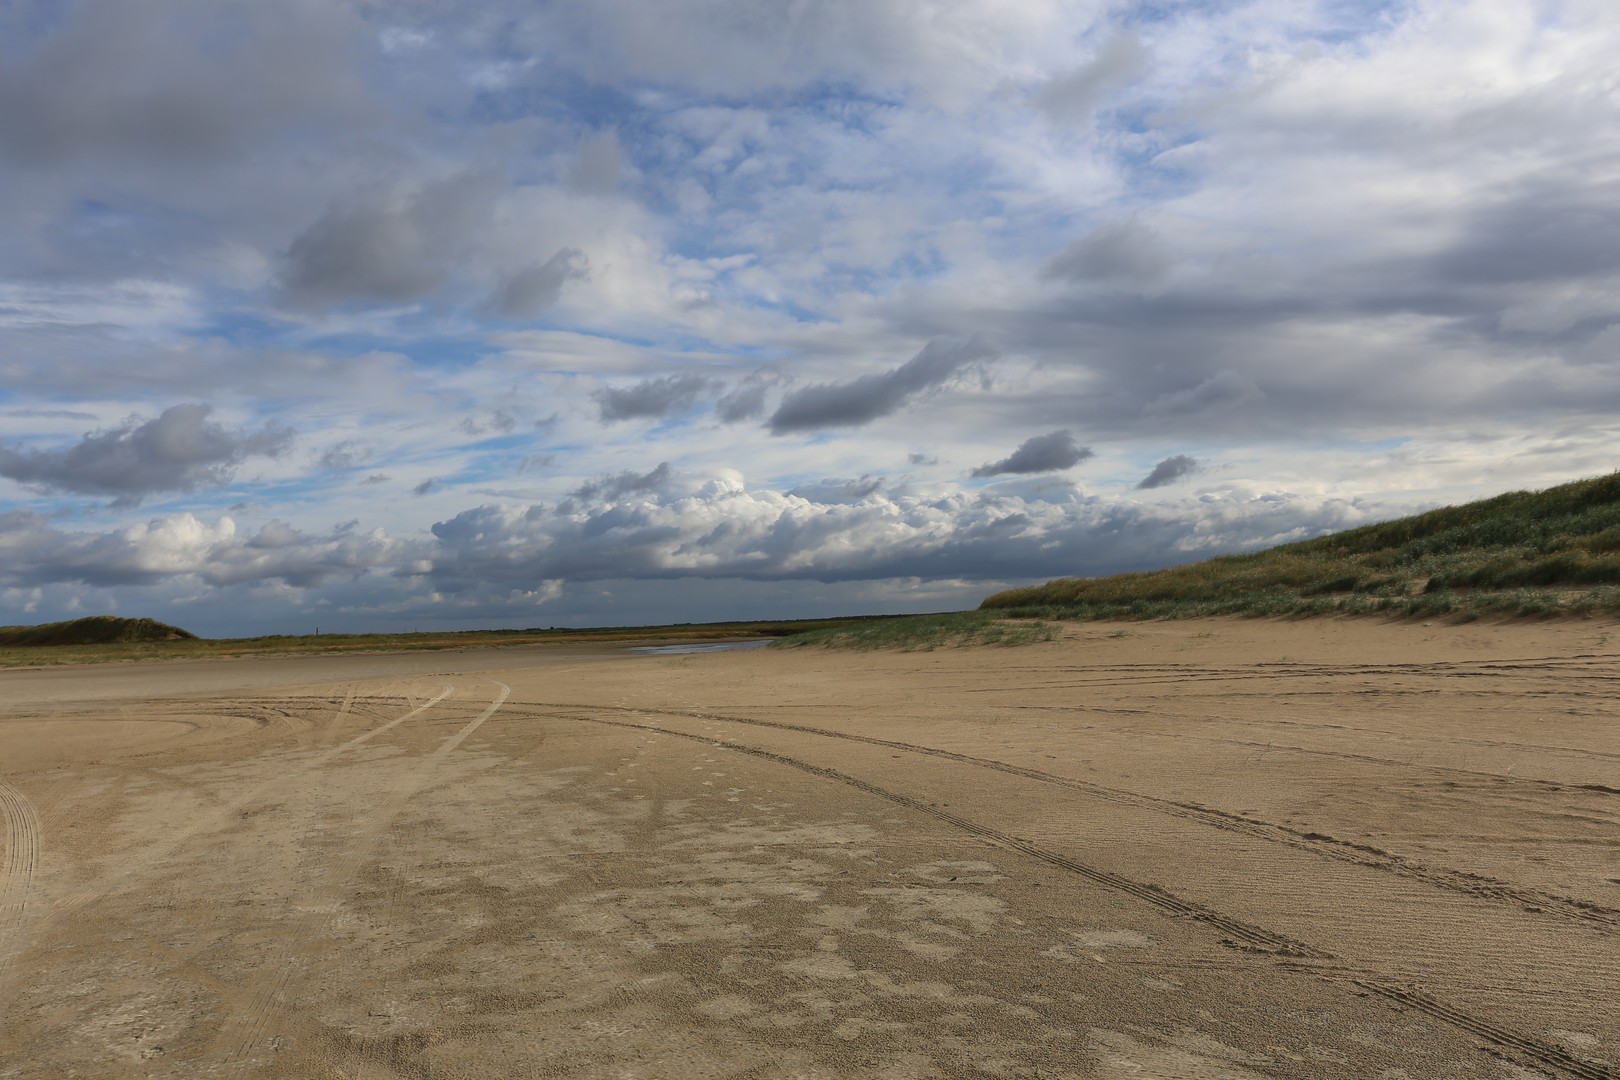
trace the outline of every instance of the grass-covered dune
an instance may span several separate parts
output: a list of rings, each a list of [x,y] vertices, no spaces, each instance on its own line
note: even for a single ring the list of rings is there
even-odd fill
[[[1155,571],[1088,579],[1064,579],[996,594],[984,600],[980,609],[1005,615],[1065,618],[1145,618],[1235,614],[1391,613],[1476,615],[1492,613],[1527,615],[1620,610],[1620,472],[1537,491],[1521,491],[1243,555],[1225,556]]]
[[[147,618],[125,618],[108,615],[97,615],[66,621],[26,626],[0,626],[0,648],[17,648],[98,645],[196,640],[196,636],[186,630]]]

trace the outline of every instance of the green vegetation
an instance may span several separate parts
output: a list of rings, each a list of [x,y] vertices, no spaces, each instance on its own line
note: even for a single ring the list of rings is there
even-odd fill
[[[85,617],[75,620],[28,626],[0,626],[0,648],[122,644],[150,642],[196,640],[196,636],[188,631],[147,618],[123,618],[107,615]]]
[[[803,632],[780,640],[775,647],[821,646],[858,649],[896,648],[905,651],[926,651],[945,646],[991,645],[1012,646],[1052,640],[1058,633],[1058,627],[1039,621],[1017,621],[1001,618],[986,610],[897,617],[865,621]]]
[[[1245,555],[1226,556],[1160,570],[1093,579],[1066,579],[992,595],[980,609],[1010,616],[1062,618],[1161,618],[1232,614],[1257,615],[1364,614],[1445,615],[1468,618],[1489,614],[1528,616],[1620,610],[1620,472],[1534,492],[1516,492]]]

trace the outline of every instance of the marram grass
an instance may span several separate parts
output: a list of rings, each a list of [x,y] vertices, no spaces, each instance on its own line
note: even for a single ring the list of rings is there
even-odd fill
[[[985,599],[980,610],[1013,616],[1070,619],[1139,619],[1234,615],[1379,614],[1470,618],[1484,615],[1539,616],[1620,612],[1620,472],[1534,492],[1515,492],[1245,555],[1225,556],[1161,570],[1091,579],[1057,579],[1044,585],[1006,591]]]

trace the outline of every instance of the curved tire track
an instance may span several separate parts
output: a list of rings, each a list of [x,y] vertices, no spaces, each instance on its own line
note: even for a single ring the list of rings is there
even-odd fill
[[[1597,931],[1620,932],[1620,909],[1542,891],[1461,870],[1430,866],[1375,847],[1253,818],[1243,817],[1200,805],[1169,800],[991,759],[915,744],[790,723],[672,710],[588,705],[593,709],[671,716],[781,730],[873,745],[959,762],[1077,791],[1110,802],[1145,809],[1299,850],[1326,859],[1381,870],[1454,893],[1501,902],[1567,919]]]
[[[41,832],[37,815],[31,802],[19,791],[0,779],[0,814],[5,820],[6,850],[0,865],[0,979],[4,976],[13,958],[20,950],[22,931],[41,845]]]
[[[567,714],[564,719],[675,736],[772,762],[849,786],[862,792],[950,824],[960,830],[1149,903],[1173,914],[1204,922],[1228,935],[1220,943],[1242,951],[1280,957],[1292,969],[1307,972],[1332,983],[1357,987],[1444,1022],[1580,1080],[1620,1080],[1620,1075],[1606,1066],[1579,1058],[1556,1046],[1510,1030],[1446,1004],[1416,990],[1366,980],[1331,963],[1338,959],[1333,953],[1268,930],[1232,919],[1150,884],[1138,882],[1080,862],[1040,846],[842,772],[758,747],[652,725]]]

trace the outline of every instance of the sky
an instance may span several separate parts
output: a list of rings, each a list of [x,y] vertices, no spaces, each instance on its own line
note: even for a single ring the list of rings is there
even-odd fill
[[[1296,540],[1457,501],[1610,472],[1620,456],[1620,7],[1611,0],[459,0],[266,0],[10,0],[0,18],[0,624],[104,613],[156,617],[206,635],[596,625],[961,609],[1004,587],[1161,566]]]

